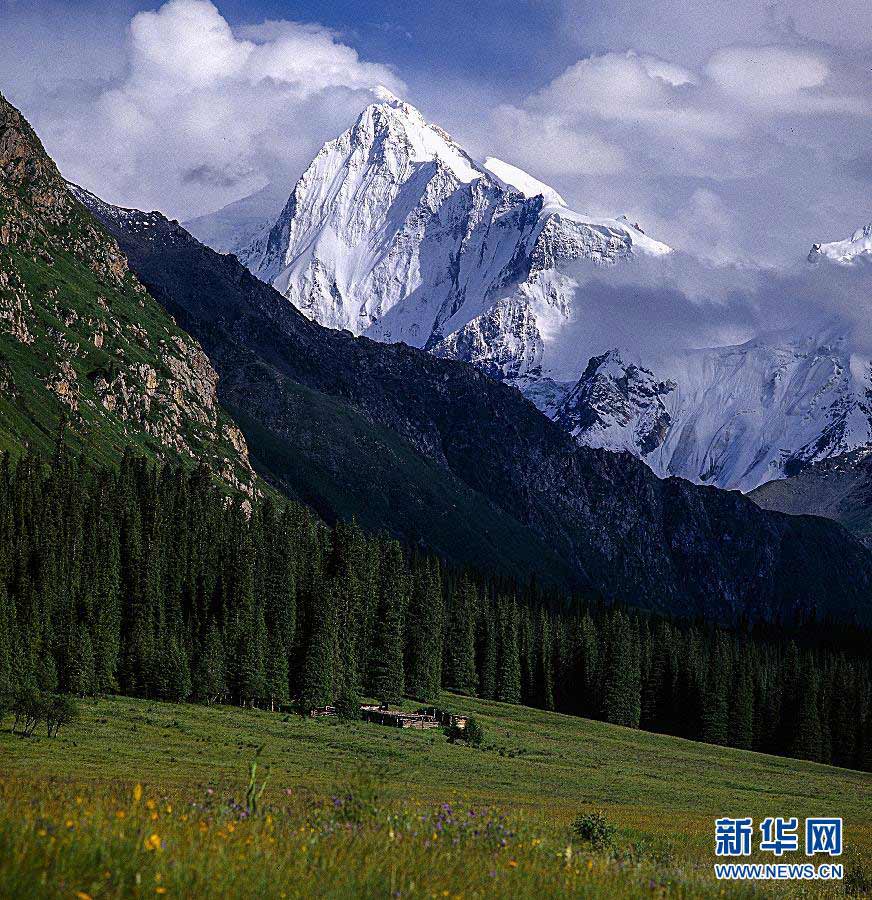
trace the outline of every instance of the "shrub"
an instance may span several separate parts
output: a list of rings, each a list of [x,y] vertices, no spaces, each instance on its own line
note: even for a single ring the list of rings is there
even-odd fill
[[[464,741],[468,745],[477,747],[481,745],[484,739],[484,732],[476,719],[470,717],[467,722],[466,727],[462,728],[455,724],[451,725],[447,730],[448,739],[450,743],[455,743],[459,741]]]
[[[45,701],[39,691],[32,687],[22,689],[16,696],[12,705],[12,711],[14,715],[13,732],[26,736],[32,736],[38,724],[44,719],[45,707]]]
[[[350,693],[342,696],[336,700],[334,705],[337,717],[343,720],[357,720],[361,718],[361,714],[360,709],[361,701],[360,697]]]
[[[572,828],[576,837],[589,843],[594,849],[607,849],[613,847],[616,828],[607,818],[602,811],[595,811],[580,816],[573,821]]]
[[[484,737],[484,732],[481,726],[475,718],[469,717],[466,727],[463,731],[463,738],[469,745],[478,747],[483,743]]]

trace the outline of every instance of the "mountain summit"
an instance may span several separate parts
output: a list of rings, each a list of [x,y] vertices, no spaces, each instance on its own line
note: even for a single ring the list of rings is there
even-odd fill
[[[257,276],[273,285],[307,316],[327,326],[389,342],[398,341],[478,364],[497,377],[512,379],[547,370],[550,356],[561,354],[562,325],[572,319],[574,281],[559,270],[563,263],[585,258],[598,264],[618,262],[638,252],[663,255],[670,250],[622,219],[599,220],[571,211],[556,191],[513,166],[491,158],[481,166],[442,129],[426,121],[416,108],[392,95],[382,94],[380,101],[365,108],[352,128],[322,148],[296,185],[285,208],[266,239],[255,240],[239,257]]]

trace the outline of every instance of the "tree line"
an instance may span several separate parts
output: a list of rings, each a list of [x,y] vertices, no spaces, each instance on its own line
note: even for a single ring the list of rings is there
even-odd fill
[[[367,534],[351,522],[327,526],[302,505],[269,497],[250,505],[225,494],[206,469],[157,466],[128,454],[117,469],[96,470],[60,447],[50,465],[37,455],[0,459],[0,699],[62,693],[82,696],[113,692],[172,701],[248,703],[272,708],[294,703],[305,709],[335,703],[352,708],[363,695],[390,702],[406,696],[432,703],[443,689],[509,703],[520,703],[694,739],[872,770],[872,658],[867,630],[749,626],[730,629],[612,606],[592,597],[558,595],[496,575],[458,569],[383,536]]]

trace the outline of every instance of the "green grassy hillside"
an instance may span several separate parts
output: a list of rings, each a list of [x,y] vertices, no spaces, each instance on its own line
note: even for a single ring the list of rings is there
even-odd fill
[[[713,819],[720,816],[843,816],[845,823],[847,885],[817,883],[808,896],[835,896],[870,886],[872,845],[872,775],[701,744],[514,706],[451,696],[449,706],[473,713],[485,729],[484,745],[478,749],[450,743],[441,731],[412,731],[238,709],[170,705],[120,698],[84,702],[81,719],[54,739],[14,737],[6,726],[0,732],[3,773],[0,782],[0,894],[7,896],[119,896],[151,894],[229,896],[426,896],[611,896],[718,895],[722,887],[713,880]],[[261,816],[241,817],[225,801],[244,798],[247,766],[261,745],[260,772],[271,766]],[[597,849],[573,836],[570,824],[577,816],[599,809],[619,828],[612,850]],[[143,801],[134,803],[136,783],[143,785]],[[786,861],[805,862],[802,853],[784,856]],[[160,851],[146,845],[156,834]]]

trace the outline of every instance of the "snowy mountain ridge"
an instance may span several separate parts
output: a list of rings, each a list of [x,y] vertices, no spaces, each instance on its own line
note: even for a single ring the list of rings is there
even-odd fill
[[[872,254],[872,222],[857,229],[849,239],[827,243],[814,243],[808,257],[809,262],[815,263],[822,258],[826,258],[835,262],[845,264],[851,263],[854,259],[863,254]]]
[[[386,342],[401,341],[439,356],[467,361],[512,384],[584,444],[634,453],[658,474],[747,491],[808,463],[872,443],[870,360],[852,351],[849,336],[837,325],[764,336],[741,345],[675,352],[665,359],[638,359],[627,350],[613,347],[592,357],[581,350],[591,312],[579,266],[612,269],[666,257],[672,250],[623,218],[601,219],[574,212],[558,192],[513,165],[490,156],[480,165],[442,129],[427,122],[415,107],[384,91],[344,134],[324,145],[298,181],[276,223],[237,254],[256,276],[270,283],[307,316],[325,325]],[[816,245],[812,253],[841,261],[872,249],[872,227],[858,230],[849,242]]]
[[[540,365],[548,333],[559,332],[559,319],[570,316],[574,283],[557,270],[563,261],[585,258],[599,264],[616,262],[637,252],[663,254],[670,250],[624,221],[594,219],[568,209],[559,194],[514,167],[494,159],[480,166],[442,129],[428,123],[416,109],[393,96],[385,96],[364,110],[353,127],[323,147],[299,180],[265,243],[256,241],[239,257],[254,273],[277,288],[305,314],[323,324],[386,341],[401,341],[445,355],[461,355],[499,371],[503,377],[514,377]],[[502,335],[497,347],[481,338],[496,328]]]

